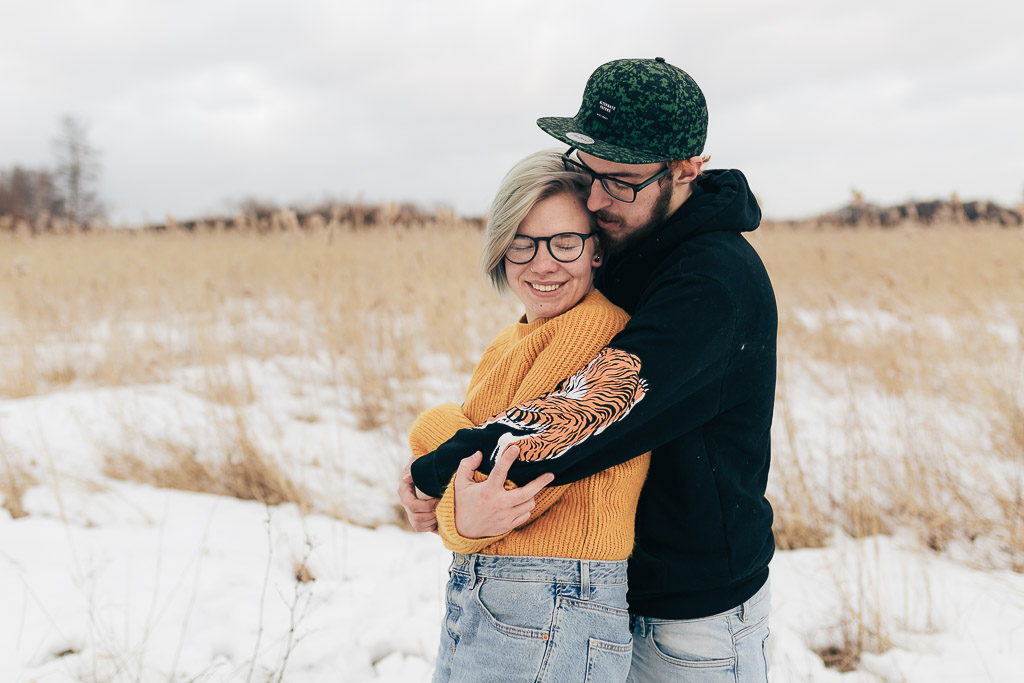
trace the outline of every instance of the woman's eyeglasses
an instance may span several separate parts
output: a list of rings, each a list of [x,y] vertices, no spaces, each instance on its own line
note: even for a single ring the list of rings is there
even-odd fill
[[[575,261],[582,255],[586,240],[596,235],[596,233],[583,234],[570,232],[566,232],[546,237],[532,237],[524,235],[516,235],[505,253],[505,258],[512,263],[521,265],[531,262],[536,255],[539,242],[545,242],[550,255],[557,261],[567,263]]]

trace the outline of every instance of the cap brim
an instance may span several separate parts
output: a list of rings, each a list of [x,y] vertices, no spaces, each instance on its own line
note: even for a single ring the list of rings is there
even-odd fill
[[[631,164],[639,164],[665,162],[672,160],[662,155],[628,149],[602,140],[590,134],[578,125],[575,118],[563,117],[545,117],[537,120],[537,125],[548,134],[570,146],[574,147],[583,152],[598,158],[616,163]]]

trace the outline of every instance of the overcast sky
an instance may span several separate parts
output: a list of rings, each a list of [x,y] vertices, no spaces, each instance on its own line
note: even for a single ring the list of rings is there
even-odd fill
[[[87,126],[90,142],[102,152],[101,194],[118,224],[227,211],[239,200],[252,197],[299,205],[324,199],[413,201],[427,208],[444,204],[467,216],[483,213],[501,176],[519,157],[557,143],[535,127],[537,117],[576,114],[586,80],[595,67],[614,58],[663,56],[695,77],[708,99],[711,166],[743,169],[769,218],[803,217],[846,204],[852,187],[880,204],[951,196],[1018,204],[1024,194],[1024,3],[996,0],[961,2],[906,0],[764,0],[757,2],[486,0],[293,0],[287,3],[252,0],[0,0],[0,168],[53,166],[52,142],[62,115],[71,114]]]

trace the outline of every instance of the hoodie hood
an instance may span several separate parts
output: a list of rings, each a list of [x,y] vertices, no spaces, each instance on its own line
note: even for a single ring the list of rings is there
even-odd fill
[[[760,225],[761,211],[743,173],[735,168],[706,171],[695,181],[692,194],[676,213],[666,221],[666,229],[671,231],[674,226],[682,224],[689,226],[686,236],[721,230],[746,232],[755,230]]]
[[[672,264],[680,260],[680,250],[685,250],[691,241],[701,236],[721,232],[736,233],[753,231],[760,225],[761,211],[743,173],[734,169],[719,169],[705,172],[693,183],[691,194],[678,210],[667,219],[664,224],[636,245],[619,254],[611,255],[600,276],[598,286],[617,304],[629,310],[644,287]]]

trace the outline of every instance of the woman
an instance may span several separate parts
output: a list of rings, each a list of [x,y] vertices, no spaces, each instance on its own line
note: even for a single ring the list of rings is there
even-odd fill
[[[625,680],[630,665],[631,647],[626,600],[626,559],[632,550],[634,513],[650,457],[645,455],[568,485],[541,489],[528,520],[502,536],[479,538],[464,536],[467,520],[456,520],[452,485],[437,506],[438,531],[447,547],[455,552],[446,594],[447,605],[434,681],[528,680],[601,681]],[[463,406],[441,405],[418,417],[409,440],[416,458],[435,449],[458,430],[479,425],[521,403],[558,389],[562,379],[603,372],[608,364],[593,360],[626,322],[628,316],[593,288],[594,273],[602,258],[594,221],[584,205],[590,188],[585,177],[565,170],[559,152],[537,152],[517,164],[506,176],[489,211],[483,265],[497,291],[511,290],[525,307],[525,316],[499,334],[476,366]],[[572,398],[587,402],[585,381],[573,385]]]

